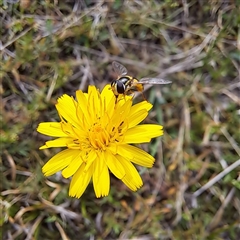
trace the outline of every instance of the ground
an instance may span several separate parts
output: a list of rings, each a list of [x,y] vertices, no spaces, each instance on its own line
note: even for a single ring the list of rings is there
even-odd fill
[[[221,1],[177,1],[99,0],[40,1],[21,0],[17,1],[1,1],[1,89],[1,210],[2,239],[180,239],[238,239],[240,235],[240,147],[239,98],[240,84],[239,72],[240,66],[240,19],[238,1],[231,0]],[[59,149],[38,150],[48,138],[35,131],[40,122],[59,121],[55,105],[58,97],[65,93],[74,96],[77,89],[87,91],[88,85],[94,85],[101,89],[116,78],[111,66],[112,61],[117,61],[126,66],[130,74],[139,78],[147,76],[164,78],[172,81],[171,85],[147,86],[144,95],[154,106],[145,122],[164,125],[164,136],[140,147],[155,157],[156,161],[152,169],[138,168],[144,183],[143,187],[136,192],[132,192],[121,182],[111,175],[111,190],[108,197],[96,198],[91,183],[80,200],[68,197],[69,180],[62,177],[60,172],[48,178],[44,177],[41,168]],[[135,102],[142,101],[142,95],[135,94]]]

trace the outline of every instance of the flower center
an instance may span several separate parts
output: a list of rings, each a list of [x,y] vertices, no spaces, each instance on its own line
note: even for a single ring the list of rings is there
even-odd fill
[[[91,128],[89,131],[89,142],[92,147],[96,149],[100,149],[105,150],[109,143],[109,135],[106,130],[102,127],[100,123],[95,123]]]

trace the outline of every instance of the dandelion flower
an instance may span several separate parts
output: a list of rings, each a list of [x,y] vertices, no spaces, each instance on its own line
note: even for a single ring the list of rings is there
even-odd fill
[[[88,93],[84,93],[80,90],[76,91],[76,99],[65,94],[58,99],[56,106],[61,122],[45,122],[39,124],[37,131],[45,135],[56,137],[56,139],[48,141],[39,149],[44,149],[54,147],[65,147],[67,148],[54,156],[43,166],[42,170],[45,176],[50,176],[61,170],[64,178],[72,177],[68,194],[72,197],[80,198],[84,192],[90,181],[92,179],[94,190],[97,197],[108,196],[110,187],[110,172],[114,175],[133,191],[139,189],[143,184],[142,179],[132,163],[149,168],[152,167],[155,160],[151,155],[139,148],[129,144],[134,144],[150,142],[152,138],[163,135],[163,131],[162,126],[153,124],[143,124],[139,125],[146,117],[152,105],[145,101],[133,105],[132,97],[128,96],[117,102],[113,93],[107,85],[101,93],[97,90],[95,86],[89,86]]]

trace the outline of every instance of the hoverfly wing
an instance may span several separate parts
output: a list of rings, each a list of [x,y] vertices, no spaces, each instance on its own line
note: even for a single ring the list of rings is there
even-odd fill
[[[157,84],[155,85],[160,84],[168,84],[172,83],[171,81],[162,79],[160,78],[144,78],[140,79],[138,83],[145,84],[152,84],[154,85]]]
[[[113,61],[112,64],[113,69],[118,75],[119,76],[123,76],[127,74],[127,69],[121,64],[115,61]]]

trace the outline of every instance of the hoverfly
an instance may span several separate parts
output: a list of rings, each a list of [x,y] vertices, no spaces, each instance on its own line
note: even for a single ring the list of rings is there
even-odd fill
[[[117,99],[119,95],[124,94],[122,95],[127,95],[131,94],[135,92],[139,92],[143,93],[144,88],[143,84],[150,84],[154,85],[159,84],[167,84],[171,83],[171,81],[162,79],[160,78],[143,78],[139,80],[137,78],[127,75],[127,69],[121,64],[115,61],[112,64],[113,70],[118,74],[118,78],[111,83],[111,88]]]

